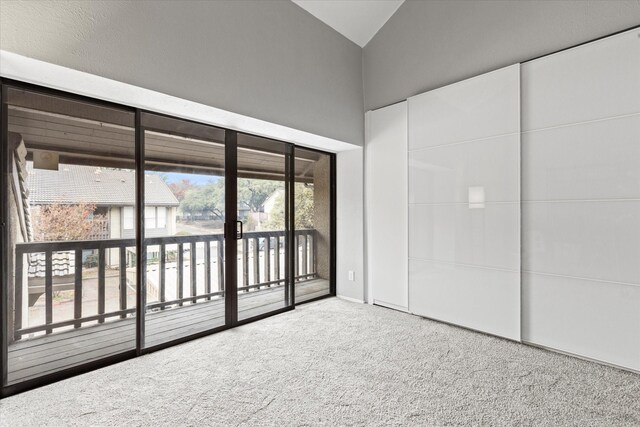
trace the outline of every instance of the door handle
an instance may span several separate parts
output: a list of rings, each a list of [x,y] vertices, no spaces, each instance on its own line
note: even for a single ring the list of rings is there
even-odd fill
[[[235,224],[239,224],[239,230],[236,231],[236,240],[239,240],[243,238],[243,225],[242,221],[237,220]],[[232,234],[230,232],[230,223],[224,223],[223,232],[223,238],[225,238],[226,239],[228,234]],[[229,233],[227,233],[228,228],[229,229]]]
[[[239,230],[236,234],[236,239],[239,240],[243,238],[243,225],[242,221],[238,221],[240,220],[236,221],[239,226]]]

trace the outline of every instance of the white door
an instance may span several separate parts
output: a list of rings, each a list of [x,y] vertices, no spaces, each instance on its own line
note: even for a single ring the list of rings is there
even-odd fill
[[[412,97],[408,101],[409,145],[409,310],[413,313],[516,340],[520,339],[520,133],[519,65],[515,65]]]
[[[522,65],[523,136],[522,140],[523,256],[523,340],[540,345],[640,371],[640,30],[636,29],[529,62]]]
[[[407,102],[403,102],[367,113],[368,132],[365,147],[365,167],[367,248],[368,280],[370,293],[369,302],[401,310],[407,310],[408,302],[407,254],[408,250],[407,231]]]

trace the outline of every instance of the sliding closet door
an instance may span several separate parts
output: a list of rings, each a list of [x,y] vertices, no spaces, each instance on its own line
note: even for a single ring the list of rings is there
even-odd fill
[[[520,152],[519,65],[515,65],[409,98],[409,309],[413,313],[513,339],[520,340],[520,198],[519,173]]]
[[[523,340],[633,369],[640,370],[640,30],[637,29],[524,64],[522,68],[523,134],[522,142],[523,308]]]
[[[365,147],[367,250],[368,278],[372,303],[407,311],[408,301],[407,256],[408,258],[407,215],[407,101],[367,113],[367,138]]]

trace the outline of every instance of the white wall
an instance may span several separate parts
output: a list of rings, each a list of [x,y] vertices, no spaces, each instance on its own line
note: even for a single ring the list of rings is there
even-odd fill
[[[365,143],[365,195],[367,291],[367,302],[407,311],[408,307],[408,210],[407,129],[407,102],[402,102],[391,106],[368,112],[365,121],[367,127]]]
[[[540,345],[634,369],[640,371],[640,31],[638,29],[523,64],[522,73],[523,136],[522,140],[523,290],[523,340]]]
[[[520,100],[520,66],[514,65],[422,94],[408,99],[409,217],[409,310],[413,313],[516,340],[520,339]]]
[[[336,162],[337,222],[336,226],[337,236],[337,248],[336,279],[337,295],[343,297],[363,302],[365,298],[364,241],[364,212],[363,205],[364,201],[363,148],[358,148],[353,150],[338,152]],[[349,271],[355,272],[354,281],[349,280]]]

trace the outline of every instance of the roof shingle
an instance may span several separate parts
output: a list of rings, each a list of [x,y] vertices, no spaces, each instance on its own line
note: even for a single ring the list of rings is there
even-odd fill
[[[38,205],[59,203],[63,204],[90,203],[99,206],[133,206],[135,202],[135,172],[130,170],[119,170],[90,166],[60,164],[58,171],[34,169],[31,161],[27,165],[28,176],[27,181],[29,192],[29,198],[32,205]],[[178,206],[179,202],[161,176],[152,174],[145,174],[145,204],[157,206]]]

